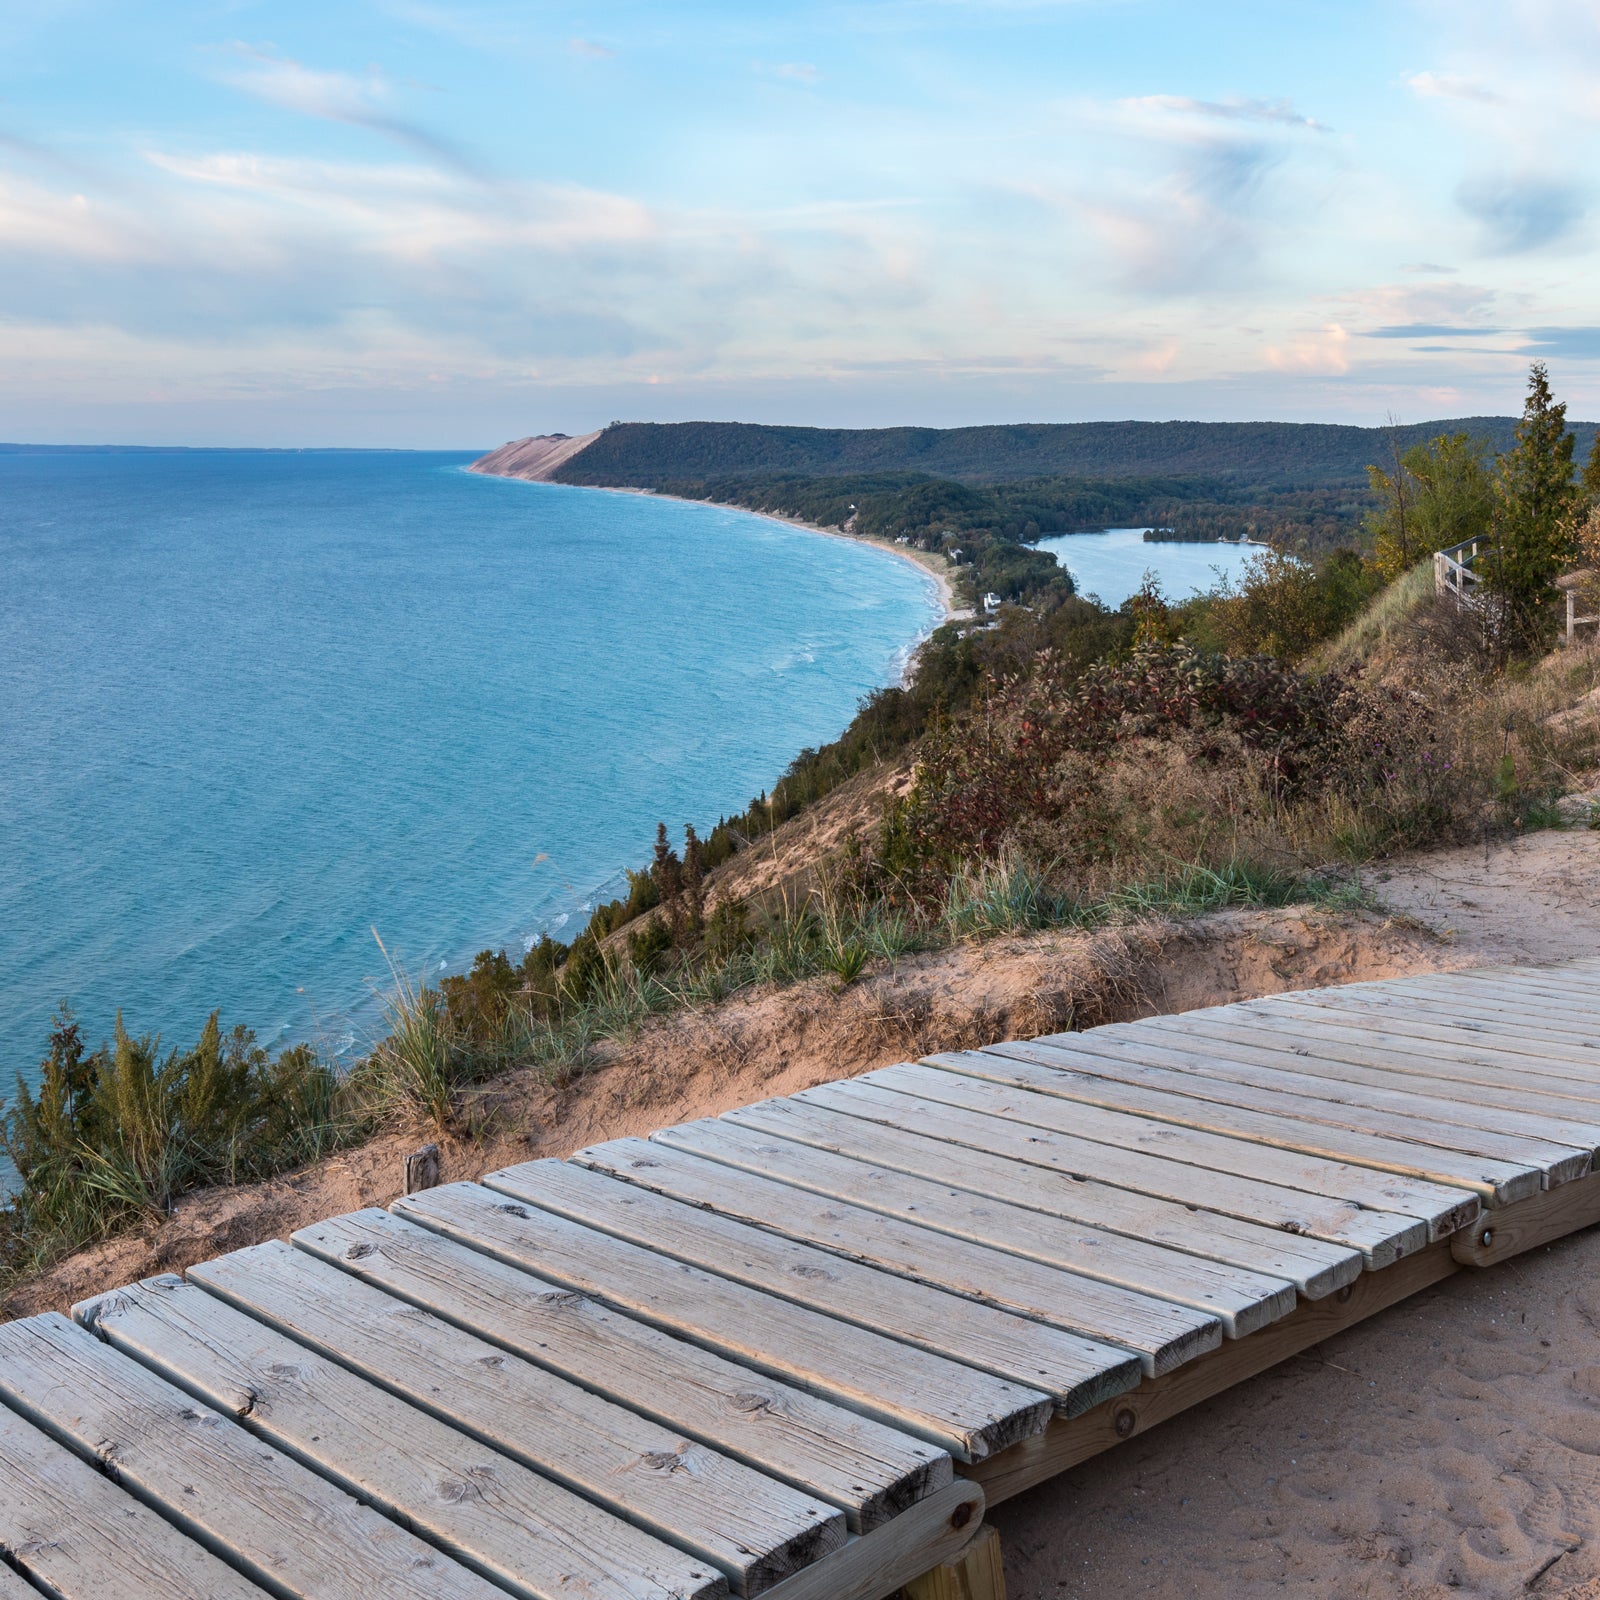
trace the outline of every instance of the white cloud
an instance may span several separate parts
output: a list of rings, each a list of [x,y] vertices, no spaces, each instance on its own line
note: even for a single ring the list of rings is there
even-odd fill
[[[1424,71],[1409,76],[1404,82],[1418,95],[1429,98],[1445,98],[1494,105],[1506,104],[1506,98],[1478,80],[1464,76]]]
[[[1234,98],[1212,101],[1167,94],[1158,94],[1126,99],[1119,103],[1130,111],[1166,113],[1216,120],[1266,123],[1328,133],[1326,125],[1297,111],[1287,99],[1269,100]]]
[[[377,67],[370,68],[364,76],[312,68],[292,59],[239,44],[235,50],[247,65],[217,73],[220,80],[263,102],[302,115],[367,129],[420,153],[430,159],[478,178],[483,175],[478,164],[449,142],[421,125],[387,109],[394,96],[392,84]]]

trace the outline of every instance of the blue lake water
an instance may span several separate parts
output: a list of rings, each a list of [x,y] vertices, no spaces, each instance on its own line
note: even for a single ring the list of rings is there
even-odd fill
[[[1095,596],[1114,609],[1141,589],[1145,572],[1152,571],[1160,578],[1167,600],[1181,600],[1217,587],[1221,575],[1236,576],[1248,560],[1264,547],[1251,544],[1145,541],[1145,528],[1112,528],[1099,533],[1066,535],[1039,540],[1037,548],[1050,553],[1071,572],[1080,594]]]
[[[518,947],[546,926],[573,934],[586,907],[649,855],[657,820],[708,825],[768,786],[800,748],[836,736],[864,692],[895,679],[910,645],[940,617],[932,580],[882,552],[719,507],[467,475],[465,454],[195,452],[0,455],[0,1086],[39,1059],[54,1003],[70,996],[92,1041],[108,1034],[118,1005],[131,1028],[187,1045],[213,1006],[272,1041],[311,1036],[339,1048],[364,1037],[384,968],[372,928],[411,973],[462,965],[484,945]]]

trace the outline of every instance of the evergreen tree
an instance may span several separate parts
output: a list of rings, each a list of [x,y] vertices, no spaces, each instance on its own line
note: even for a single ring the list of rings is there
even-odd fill
[[[686,919],[683,901],[684,874],[682,862],[670,846],[664,822],[659,823],[651,870],[666,923],[676,943],[681,940]]]
[[[692,825],[686,825],[682,875],[690,932],[697,935],[703,925],[704,911],[704,877],[705,867],[703,847]]]
[[[1515,446],[1498,460],[1493,547],[1480,566],[1495,605],[1497,630],[1503,651],[1531,650],[1546,640],[1555,627],[1554,602],[1559,595],[1554,581],[1575,552],[1574,510],[1578,489],[1573,480],[1574,437],[1566,430],[1566,405],[1553,400],[1545,366],[1535,363],[1530,370],[1529,388]]]
[[[1580,481],[1582,496],[1591,506],[1600,505],[1600,427],[1596,427],[1590,450]]]

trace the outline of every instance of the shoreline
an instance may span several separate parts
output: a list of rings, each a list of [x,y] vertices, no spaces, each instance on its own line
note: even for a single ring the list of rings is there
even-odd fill
[[[653,490],[633,487],[557,484],[566,488],[594,488],[600,492],[645,496],[689,505],[712,506],[775,522],[804,531],[851,544],[876,549],[911,564],[934,581],[946,623],[956,617],[953,586],[948,576],[950,565],[943,557],[897,545],[891,541],[847,532],[838,527],[827,527],[783,514],[755,510],[718,501],[664,494]],[[510,476],[505,474],[482,474],[500,476]]]

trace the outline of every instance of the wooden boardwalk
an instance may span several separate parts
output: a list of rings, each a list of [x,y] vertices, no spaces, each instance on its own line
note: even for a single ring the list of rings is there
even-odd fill
[[[930,1058],[698,1121],[419,1193],[82,1304],[0,1327],[0,1600],[43,1592],[63,1600],[429,1599],[706,1600],[729,1593],[780,1600],[877,1600],[906,1584],[925,1600],[993,1585],[994,1542],[978,1537],[984,1510],[1430,1284],[1600,1220],[1600,959],[1547,968],[1497,968],[1309,992]]]

